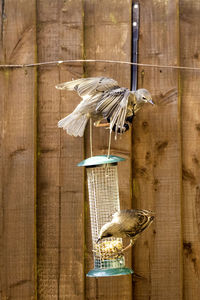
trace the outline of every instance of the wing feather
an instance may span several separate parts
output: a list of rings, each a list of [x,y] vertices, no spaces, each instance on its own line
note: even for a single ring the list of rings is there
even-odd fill
[[[119,88],[117,81],[113,80],[113,79],[105,77],[92,77],[90,78],[83,78],[75,80],[69,82],[65,82],[57,85],[56,86],[57,89],[66,90],[74,90],[82,97],[86,95],[94,95],[97,93],[102,92],[102,93],[108,90],[115,88]]]
[[[110,118],[110,129],[111,131],[115,124],[116,125],[115,129],[115,133],[116,135],[119,128],[122,133],[127,111],[128,101],[128,100],[130,93],[129,89],[123,88],[118,88],[113,90],[104,93],[100,99],[99,98],[99,103],[96,108],[97,112],[101,112],[102,114],[105,118]]]

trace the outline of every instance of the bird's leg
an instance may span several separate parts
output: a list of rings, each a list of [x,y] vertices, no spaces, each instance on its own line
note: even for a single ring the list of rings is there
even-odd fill
[[[94,123],[94,126],[97,127],[107,127],[111,124],[107,123],[100,123],[100,121],[98,121]]]
[[[123,253],[127,250],[133,246],[134,242],[131,238],[129,245],[127,246],[123,249],[120,251]]]
[[[93,155],[93,150],[92,137],[92,120],[90,117],[90,146],[91,158]]]

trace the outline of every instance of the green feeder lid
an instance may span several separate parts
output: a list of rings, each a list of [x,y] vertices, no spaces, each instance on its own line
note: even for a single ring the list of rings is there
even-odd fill
[[[83,167],[91,166],[107,164],[117,163],[126,159],[118,156],[116,156],[110,155],[109,157],[106,155],[100,155],[98,156],[93,156],[82,161],[77,165],[80,166],[85,166]]]
[[[132,271],[134,270],[124,267],[120,268],[104,269],[95,269],[91,270],[88,272],[87,277],[103,277],[114,276],[127,275],[135,273]]]

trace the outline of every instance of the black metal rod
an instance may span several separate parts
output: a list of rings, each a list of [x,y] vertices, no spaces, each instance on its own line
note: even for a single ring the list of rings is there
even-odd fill
[[[132,5],[132,55],[131,62],[136,63],[137,63],[138,50],[138,46],[139,28],[139,5],[137,2],[133,2]],[[137,88],[137,65],[131,65],[131,90],[135,91]]]

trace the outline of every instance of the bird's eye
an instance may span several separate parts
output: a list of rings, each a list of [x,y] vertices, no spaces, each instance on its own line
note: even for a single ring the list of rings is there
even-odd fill
[[[144,218],[146,218],[142,215],[140,215],[139,218],[139,223],[143,223],[144,222]]]
[[[146,224],[147,220],[148,222],[148,217],[144,215],[140,215],[139,218],[139,224],[142,225]]]
[[[146,100],[146,99],[143,95],[142,99]]]

